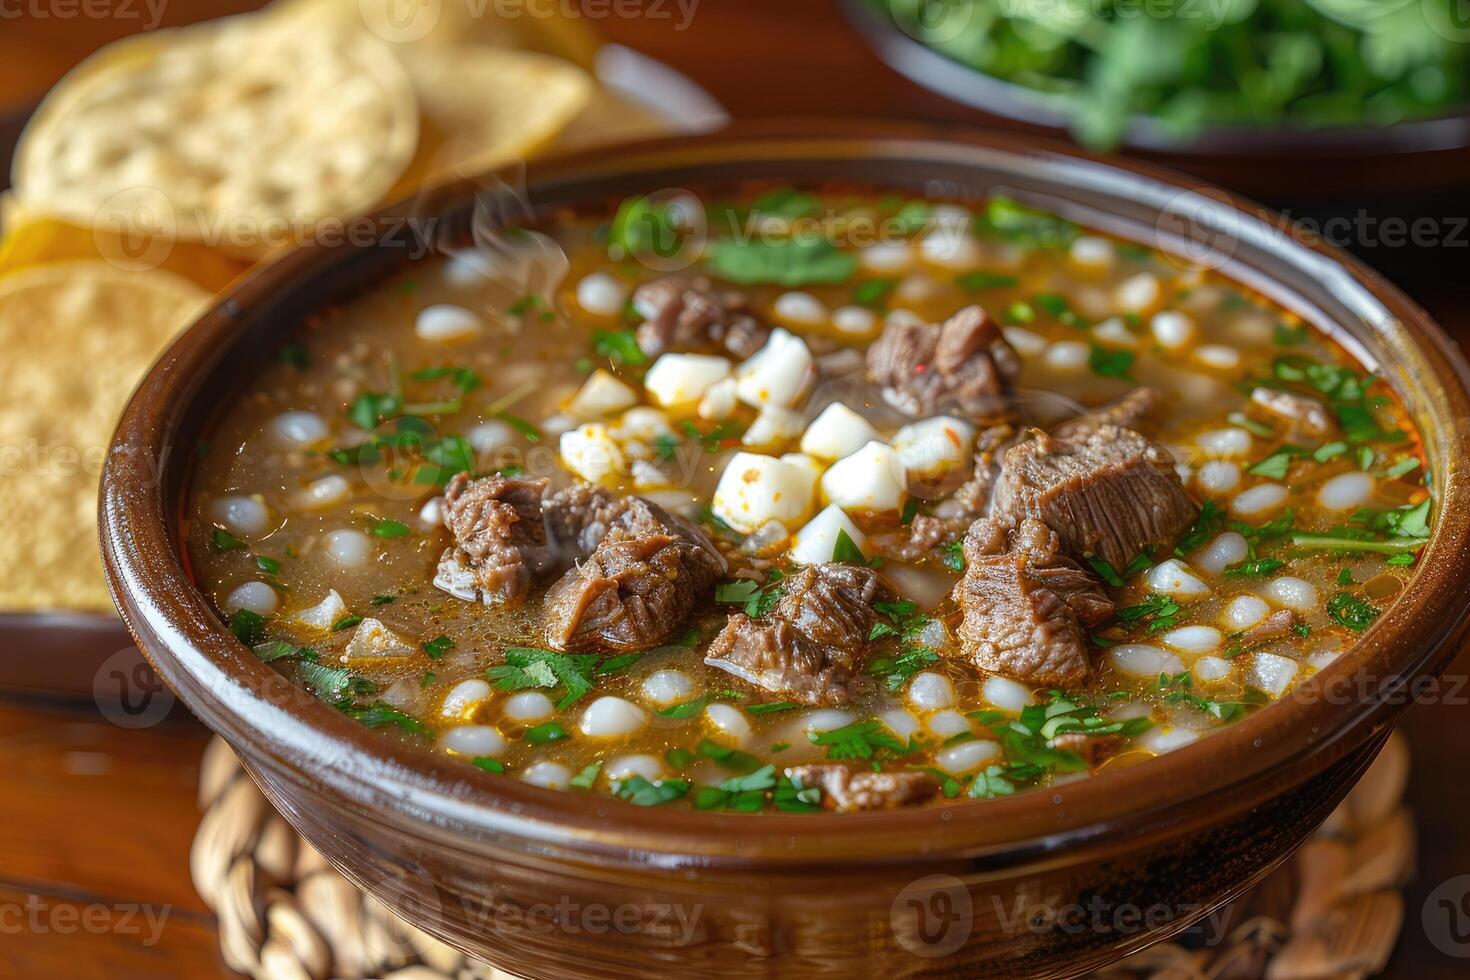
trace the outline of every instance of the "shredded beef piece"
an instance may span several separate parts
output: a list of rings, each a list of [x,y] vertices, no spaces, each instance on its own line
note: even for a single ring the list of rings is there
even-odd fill
[[[975,455],[971,476],[950,498],[950,509],[954,511],[954,516],[973,521],[987,512],[996,481],[1000,472],[999,459],[1005,446],[1015,437],[1015,429],[1009,425],[996,425],[982,430],[976,440]]]
[[[1094,555],[1121,569],[1147,548],[1160,555],[1194,522],[1197,509],[1184,490],[1169,453],[1131,429],[1104,424],[1075,440],[1056,439],[1038,431],[1006,452],[992,502],[992,513],[1015,521],[1035,517],[1056,532],[1066,552],[1078,557]]]
[[[866,567],[835,562],[809,566],[780,584],[785,593],[768,614],[756,620],[741,612],[734,613],[706,652],[705,663],[736,675],[758,687],[810,705],[848,702],[849,689],[876,618],[872,604],[890,595],[873,571]]]
[[[726,352],[744,360],[765,345],[770,331],[749,312],[748,298],[742,292],[717,289],[710,279],[701,276],[692,278],[670,276],[638,286],[633,298],[635,306],[646,314],[646,321],[637,329],[637,340],[642,351],[651,358],[669,350]]]
[[[545,635],[550,646],[562,650],[626,652],[656,647],[673,636],[712,585],[727,569],[726,563],[700,528],[640,498],[625,496],[596,511],[597,517],[611,522],[590,556],[547,590]]]
[[[1244,649],[1255,645],[1284,637],[1297,625],[1298,618],[1294,610],[1284,609],[1273,613],[1260,623],[1241,634],[1240,641]]]
[[[1103,624],[1114,614],[1115,606],[1094,578],[1073,561],[1060,555],[1058,536],[1036,520],[1026,519],[1014,530],[1003,520],[987,518],[976,522],[964,538],[966,573],[953,592],[963,618],[958,630],[963,656],[983,670],[1037,686],[1072,688],[1089,682],[1092,672],[1085,629]]]
[[[1020,370],[1020,361],[995,324],[980,306],[971,306],[960,310],[942,324],[926,324],[903,316],[890,316],[881,335],[869,347],[866,360],[869,380],[882,385],[885,401],[911,417],[928,417],[953,406],[959,413],[978,418],[994,414],[1005,409],[1005,396]]]
[[[1251,393],[1251,401],[1275,416],[1287,422],[1294,433],[1317,438],[1324,438],[1337,433],[1337,425],[1327,406],[1317,399],[1309,396],[1265,387],[1255,387]]]
[[[566,562],[591,553],[606,535],[614,520],[627,509],[626,498],[618,499],[602,488],[586,483],[580,483],[560,490],[544,498],[541,504],[548,540],[570,555]]]
[[[442,554],[434,584],[461,598],[497,604],[523,600],[533,582],[554,569],[554,558],[541,517],[541,499],[547,481],[511,479],[495,475],[473,481],[466,472],[456,475],[446,487],[443,520],[456,542]]]
[[[1160,397],[1154,389],[1147,387],[1138,387],[1116,401],[1061,423],[1052,429],[1053,436],[1060,439],[1080,439],[1103,425],[1111,425],[1134,429],[1138,428],[1140,423],[1159,407]]]
[[[1128,742],[1120,735],[1090,736],[1075,732],[1058,735],[1052,742],[1054,748],[1072,752],[1081,757],[1090,769],[1094,769],[1113,755]]]
[[[932,516],[917,514],[909,525],[892,532],[871,535],[869,539],[877,553],[888,559],[906,562],[918,562],[931,558],[938,560],[942,557],[942,549],[949,539],[951,532],[949,523]]]
[[[843,812],[882,810],[923,803],[938,795],[940,784],[930,773],[911,771],[879,772],[832,764],[814,764],[789,768],[786,772],[788,777],[804,786],[820,787],[822,806]]]

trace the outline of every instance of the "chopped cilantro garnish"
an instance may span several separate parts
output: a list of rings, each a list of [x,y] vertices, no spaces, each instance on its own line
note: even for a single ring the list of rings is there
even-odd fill
[[[210,541],[211,550],[217,553],[221,553],[243,549],[247,546],[243,541],[220,528],[215,528],[212,533]]]
[[[654,712],[661,717],[680,720],[688,719],[698,716],[709,702],[708,697],[700,697],[674,705],[657,709]]]
[[[264,617],[247,609],[238,609],[229,617],[228,626],[231,631],[241,643],[252,648],[264,642]]]
[[[274,575],[280,572],[280,563],[276,559],[265,556],[257,555],[255,558],[255,564],[259,570],[269,575]]]
[[[813,284],[834,284],[848,281],[856,271],[858,263],[855,254],[841,250],[828,241],[816,238],[768,240],[753,238],[748,240],[720,239],[711,244],[708,254],[708,268],[715,276],[740,285],[770,284],[791,287]]]
[[[796,702],[785,701],[783,702],[771,702],[746,706],[745,710],[752,714],[759,715],[789,711],[800,707]]]
[[[742,604],[747,615],[756,618],[767,614],[785,594],[785,590],[775,585],[760,586],[746,578],[716,585],[715,600],[721,603]]]
[[[592,789],[603,767],[603,762],[599,760],[587,765],[569,780],[569,787],[580,789]]]
[[[471,763],[474,767],[486,772],[499,774],[505,772],[505,765],[499,761],[489,757],[482,756],[473,758]]]
[[[832,759],[870,759],[881,753],[899,755],[910,751],[909,744],[901,740],[877,719],[869,719],[824,732],[808,732],[808,739],[812,744],[826,748],[828,757]]]
[[[593,689],[594,685],[587,675],[596,669],[597,656],[589,654],[566,654],[544,649],[521,647],[510,647],[505,650],[506,663],[488,668],[487,676],[495,680],[500,690],[511,691],[533,688],[548,688],[563,687],[566,691],[556,704],[558,710],[564,710]]]
[[[411,533],[410,528],[404,523],[394,520],[379,520],[372,526],[371,533],[375,536],[382,538],[394,538],[406,536]]]
[[[867,565],[868,559],[844,529],[839,528],[833,550],[832,562]]]
[[[1136,356],[1131,351],[1105,348],[1097,344],[1092,344],[1090,349],[1089,366],[1096,375],[1108,377],[1128,378]]]
[[[593,348],[595,353],[610,360],[614,363],[634,366],[646,364],[648,359],[638,344],[634,330],[620,330],[616,331],[600,330],[593,333]]]
[[[370,728],[393,727],[414,734],[427,735],[428,731],[419,721],[406,713],[382,702],[376,702],[370,705],[362,706],[350,705],[343,708],[344,713]]]
[[[569,738],[569,734],[561,724],[555,721],[551,721],[531,728],[524,733],[523,739],[532,744],[547,744]]]
[[[978,291],[999,288],[1009,288],[1019,285],[1019,278],[1013,275],[982,272],[972,272],[956,276],[955,281],[960,287],[969,291]]]
[[[1263,577],[1270,574],[1283,567],[1285,562],[1279,559],[1269,558],[1263,558],[1242,562],[1225,568],[1224,573],[1225,577]]]
[[[369,603],[375,607],[380,607],[394,602],[398,597],[393,594],[379,594],[372,597]]]
[[[495,412],[495,417],[516,429],[528,442],[535,443],[539,442],[542,436],[541,431],[531,423],[506,411]]]
[[[943,548],[943,565],[955,571],[964,571],[966,567],[966,561],[963,554],[963,540],[957,540],[946,544]]]
[[[441,635],[421,644],[423,650],[431,659],[438,660],[446,653],[455,648],[455,642],[446,635]]]
[[[854,287],[852,296],[855,303],[863,306],[877,308],[883,305],[889,293],[897,286],[898,280],[893,278],[878,278],[864,281]]]
[[[332,624],[331,629],[334,632],[340,632],[356,626],[363,621],[363,616],[354,614],[347,614]]]
[[[1336,592],[1328,599],[1328,613],[1332,619],[1342,625],[1359,632],[1365,629],[1381,614],[1382,610],[1367,601],[1348,592]]]
[[[652,783],[643,776],[635,775],[616,782],[613,793],[618,799],[642,806],[661,805],[681,798],[687,794],[690,788],[690,783],[681,780],[667,779]]]

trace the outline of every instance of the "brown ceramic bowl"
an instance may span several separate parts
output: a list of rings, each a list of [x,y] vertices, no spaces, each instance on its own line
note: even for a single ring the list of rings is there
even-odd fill
[[[143,649],[188,706],[226,739],[289,821],[354,882],[446,941],[526,977],[641,977],[672,970],[686,976],[1073,976],[1184,928],[1265,876],[1321,822],[1372,758],[1404,703],[1394,683],[1441,670],[1464,633],[1470,592],[1469,373],[1453,346],[1417,306],[1351,258],[1284,238],[1256,209],[1157,172],[1022,139],[907,128],[815,127],[810,123],[640,144],[531,166],[529,200],[539,209],[673,186],[696,187],[739,179],[848,180],[909,191],[964,196],[998,189],[1124,236],[1211,261],[1332,332],[1388,378],[1425,433],[1439,521],[1410,587],[1348,655],[1281,702],[1199,742],[1142,765],[1046,791],[904,812],[842,815],[732,815],[634,806],[598,796],[545,790],[384,739],[282,680],[232,637],[190,579],[181,527],[194,447],[238,383],[302,317],[406,261],[403,235],[390,230],[402,207],[383,216],[387,233],[370,245],[304,248],[259,271],[185,334],[146,378],[123,417],[102,482],[101,538],[116,601]],[[439,240],[451,240],[467,226],[475,187],[466,183],[434,193],[413,212],[436,220]]]

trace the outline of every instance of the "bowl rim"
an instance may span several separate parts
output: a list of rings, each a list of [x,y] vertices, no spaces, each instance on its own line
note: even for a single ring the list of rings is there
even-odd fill
[[[602,795],[543,789],[379,736],[284,679],[236,640],[192,583],[173,533],[184,518],[180,500],[170,498],[162,472],[188,454],[170,454],[171,436],[201,400],[203,379],[265,298],[349,260],[351,243],[313,243],[257,269],[182,334],[143,379],[122,417],[102,477],[98,524],[109,586],[128,627],[160,674],[196,714],[272,776],[335,794],[422,839],[452,837],[459,847],[493,848],[513,839],[538,848],[560,848],[582,861],[690,869],[893,864],[964,857],[1002,864],[1042,858],[1064,845],[1104,844],[1146,826],[1175,820],[1208,797],[1208,812],[1224,815],[1298,783],[1308,755],[1320,770],[1380,731],[1396,711],[1384,693],[1391,683],[1444,668],[1466,626],[1470,599],[1470,470],[1448,465],[1434,472],[1439,520],[1407,589],[1347,655],[1268,708],[1148,763],[1043,791],[957,805],[871,813],[738,815],[631,805]],[[1270,213],[1238,197],[1141,162],[1115,160],[1037,138],[917,124],[800,121],[739,124],[718,133],[655,139],[534,162],[528,167],[530,192],[582,187],[600,177],[831,159],[877,161],[890,167],[948,161],[977,168],[997,161],[1095,180],[1111,194],[1093,193],[1095,206],[1123,208],[1129,192],[1152,197],[1208,194],[1243,231],[1264,235],[1259,247],[1290,255],[1381,308],[1401,327],[1406,375],[1438,394],[1433,420],[1470,419],[1470,370],[1453,344],[1417,305],[1356,260],[1318,241],[1299,241],[1267,223]],[[1350,666],[1377,667],[1374,684],[1352,711],[1332,706],[1321,685]],[[416,213],[437,214],[471,199],[480,182],[468,179],[436,188],[415,205]],[[1470,459],[1470,434],[1450,427],[1442,459]],[[377,217],[403,214],[396,204]]]
[[[1170,134],[1157,117],[1144,113],[1131,114],[1118,148],[1184,156],[1195,155],[1233,158],[1329,155],[1380,155],[1452,150],[1470,145],[1470,102],[1433,115],[1407,119],[1383,125],[1344,124],[1310,127],[1285,124],[1265,125],[1214,123],[1203,126],[1192,137],[1181,139]],[[1049,130],[1063,136],[1070,134],[1072,117],[1063,98],[976,69],[908,34],[880,9],[877,0],[840,0],[839,5],[850,24],[885,64],[914,83],[954,103],[996,116]]]

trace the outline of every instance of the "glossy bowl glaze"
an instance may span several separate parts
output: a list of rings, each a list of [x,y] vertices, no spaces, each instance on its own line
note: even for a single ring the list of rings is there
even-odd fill
[[[380,215],[384,234],[371,245],[304,248],[259,271],[185,334],[147,376],[123,418],[103,478],[100,531],[111,583],[122,614],[163,677],[195,713],[228,741],[287,819],[350,879],[445,941],[526,977],[643,977],[664,970],[691,977],[858,976],[1072,976],[1182,929],[1257,881],[1305,839],[1368,764],[1402,706],[1393,683],[1442,669],[1463,635],[1470,601],[1470,434],[1466,367],[1448,340],[1413,303],[1352,259],[1290,240],[1254,207],[1172,176],[1033,141],[912,128],[803,124],[654,142],[532,165],[526,191],[536,211],[671,187],[695,188],[748,178],[805,181],[843,180],[952,198],[1000,191],[1123,236],[1213,264],[1327,329],[1388,378],[1425,434],[1440,517],[1412,583],[1352,652],[1279,703],[1199,742],[1142,765],[1040,792],[910,811],[843,815],[736,815],[631,806],[605,797],[545,790],[382,738],[283,680],[235,640],[191,581],[180,543],[194,447],[238,385],[301,318],[407,261],[413,228],[450,242],[464,235],[479,190],[489,215],[505,213],[505,191],[463,183]]]

